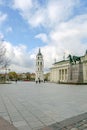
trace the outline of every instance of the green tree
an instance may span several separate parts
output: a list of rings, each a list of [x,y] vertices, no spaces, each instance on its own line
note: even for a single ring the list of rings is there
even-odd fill
[[[17,80],[18,78],[18,76],[16,72],[9,72],[9,79],[12,80]]]

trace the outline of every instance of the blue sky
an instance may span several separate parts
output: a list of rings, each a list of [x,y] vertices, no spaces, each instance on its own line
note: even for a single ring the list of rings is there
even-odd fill
[[[41,27],[37,28],[39,29],[33,28],[30,26],[29,25],[21,16],[18,11],[11,8],[5,5],[2,5],[0,9],[2,10],[0,11],[8,15],[8,17],[6,21],[3,25],[3,27],[1,27],[1,32],[3,32],[4,36],[5,39],[15,45],[18,44],[25,44],[29,46],[29,49],[31,49],[37,46],[37,45],[40,46],[41,46],[41,41],[34,38],[34,36],[41,32],[42,28]],[[9,27],[12,28],[12,31],[6,31],[6,27],[8,29]],[[43,29],[43,32],[45,32],[47,31]]]
[[[87,0],[33,0],[4,0],[0,0],[0,37],[3,37],[5,46],[6,46],[7,50],[7,56],[10,57],[11,61],[11,65],[10,67],[12,71],[23,72],[34,72],[35,70],[35,59],[39,48],[41,48],[44,58],[44,66],[45,70],[49,70],[55,59],[58,61],[63,59],[64,53],[66,58],[69,53],[75,55],[84,55],[85,52],[87,48]]]

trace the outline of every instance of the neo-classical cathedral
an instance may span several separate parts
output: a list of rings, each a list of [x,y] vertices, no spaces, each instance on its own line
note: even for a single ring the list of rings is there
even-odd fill
[[[81,56],[80,59],[81,59],[79,63],[79,60],[77,63],[73,63],[71,64],[69,60],[64,60],[57,62],[54,63],[52,68],[50,70],[50,80],[51,82],[62,83],[77,83],[81,84],[79,83],[85,83],[83,84],[87,83],[87,50],[85,54],[86,55]]]
[[[44,65],[43,56],[40,49],[39,50],[39,51],[37,55],[36,56],[36,76],[35,81],[44,81],[44,77],[43,73]]]

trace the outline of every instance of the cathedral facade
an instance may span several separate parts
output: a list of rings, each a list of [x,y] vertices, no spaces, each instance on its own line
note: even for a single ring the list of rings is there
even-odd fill
[[[52,68],[50,68],[50,80],[51,82],[62,83],[78,83],[76,84],[80,83],[78,84],[83,83],[87,83],[87,53],[85,53],[85,55],[80,57],[81,59],[81,61],[73,64],[71,64],[69,60],[64,60],[54,63]]]
[[[39,51],[37,55],[36,56],[36,76],[35,81],[44,81],[44,63],[43,56],[40,49],[39,50]]]

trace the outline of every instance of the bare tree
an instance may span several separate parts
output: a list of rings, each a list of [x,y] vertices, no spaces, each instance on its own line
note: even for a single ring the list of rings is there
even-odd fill
[[[0,66],[3,65],[5,57],[6,50],[4,46],[2,39],[0,42]]]
[[[0,67],[5,67],[6,68],[9,64],[9,60],[6,56],[6,50],[3,40],[0,40]]]

